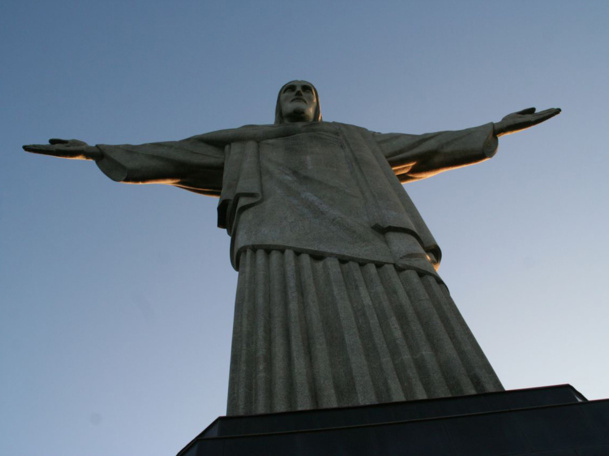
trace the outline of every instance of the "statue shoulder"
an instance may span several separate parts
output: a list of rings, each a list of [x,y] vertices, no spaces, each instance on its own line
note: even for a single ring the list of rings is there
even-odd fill
[[[339,129],[348,134],[350,132],[357,133],[364,136],[370,136],[372,137],[376,135],[381,134],[374,131],[372,131],[366,128],[351,124],[342,123],[338,122],[326,122],[331,125],[335,128]]]
[[[356,132],[360,135],[371,136],[375,133],[358,126],[336,122],[322,122],[283,124],[278,125],[274,124],[262,124],[260,125],[252,124],[232,129],[220,130],[199,135],[196,139],[214,145],[224,145],[237,142],[250,141],[263,141],[269,139],[278,138],[306,132],[330,130],[339,130],[348,135]]]
[[[273,129],[274,125],[246,125],[236,128],[218,130],[198,135],[196,138],[201,141],[211,144],[220,145],[224,145],[236,142],[252,140],[257,140],[267,132]]]

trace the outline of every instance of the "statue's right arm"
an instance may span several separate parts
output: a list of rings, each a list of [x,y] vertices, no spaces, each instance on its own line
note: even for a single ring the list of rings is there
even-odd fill
[[[172,185],[208,195],[217,196],[221,191],[224,162],[224,148],[216,145],[211,145],[203,141],[199,135],[179,141],[151,143],[139,145],[102,145],[90,146],[79,140],[51,140],[49,145],[29,145],[23,147],[25,151],[41,154],[74,159],[94,160],[101,171],[114,181],[128,183],[155,183]]]

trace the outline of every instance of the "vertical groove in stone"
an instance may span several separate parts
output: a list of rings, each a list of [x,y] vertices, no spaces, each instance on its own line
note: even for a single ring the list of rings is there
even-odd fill
[[[310,377],[312,374],[307,347],[306,334],[301,290],[296,265],[296,259],[293,251],[287,250],[284,254],[285,263],[284,263],[286,282],[286,294],[291,357],[292,363],[292,392],[297,410],[314,408],[313,387]]]
[[[327,271],[326,263],[327,259],[315,259],[307,255],[302,255],[309,258],[314,284],[320,304],[319,311],[324,327],[332,380],[337,406],[348,406],[358,402],[356,391],[355,378],[347,347],[347,341],[344,336],[338,304],[333,296],[331,279]]]
[[[377,399],[382,402],[401,401],[405,398],[387,346],[368,290],[361,271],[361,266],[353,262],[349,262],[343,265],[344,275],[348,277],[349,291],[351,291],[351,298],[352,306],[361,339],[368,342],[363,345],[370,377],[373,382]]]
[[[484,387],[482,392],[497,391],[504,391],[504,388],[488,359],[470,329],[451,296],[448,289],[445,284],[438,284],[438,286],[446,300],[445,303],[448,309],[453,308],[455,313],[455,317],[460,321],[462,326],[466,329],[466,333],[471,339],[473,346],[476,347],[478,354],[478,363],[482,366],[481,371],[488,373]]]
[[[432,298],[436,309],[456,349],[472,383],[477,392],[495,391],[503,388],[487,359],[444,285],[440,285],[436,280],[430,277],[424,277],[422,281],[428,293]]]
[[[241,262],[244,273],[239,275],[236,300],[231,356],[231,363],[229,385],[229,393],[227,415],[240,415],[250,413],[252,392],[248,374],[251,364],[251,359],[248,352],[248,323],[251,319],[251,312],[250,305],[252,301],[250,296],[254,289],[254,280],[253,255],[252,251],[247,251],[242,255]]]
[[[377,399],[364,352],[361,339],[348,295],[345,280],[338,260],[334,258],[329,258],[324,261],[329,279],[332,295],[338,309],[342,331],[346,344],[347,352],[354,378],[358,404],[366,404],[375,403]]]
[[[314,279],[310,255],[300,255],[298,258],[301,275],[306,318],[308,331],[308,338],[312,364],[314,368],[312,373],[315,385],[317,407],[322,408],[336,407],[338,406],[331,365],[326,333],[328,329],[324,327],[318,297],[319,289]]]
[[[380,275],[381,271],[376,265],[368,264],[362,268],[371,300],[379,322],[379,326],[382,331],[385,342],[390,353],[390,359],[394,366],[405,400],[423,399],[427,397],[424,386],[421,382],[421,376],[413,358],[412,353],[397,317],[391,306],[391,302],[386,291],[387,287],[383,285]],[[408,305],[405,301],[401,305]],[[417,349],[416,345],[411,349]]]
[[[271,411],[276,412],[285,411],[293,409],[290,392],[290,388],[292,365],[289,352],[289,342],[286,289],[285,290],[284,256],[282,252],[276,251],[271,251],[269,257],[270,306],[271,322],[270,326],[271,336],[271,396],[272,404]]]
[[[450,390],[439,364],[432,345],[412,302],[396,269],[391,265],[380,267],[380,276],[384,284],[385,291],[388,295],[390,306],[393,310],[403,331],[404,336],[416,366],[417,376],[424,387],[426,393],[424,397],[438,397],[450,395]]]
[[[255,315],[253,328],[255,361],[252,372],[253,380],[254,402],[254,410],[258,413],[266,413],[270,412],[270,373],[271,369],[270,326],[269,294],[268,283],[268,255],[262,250],[255,251],[255,276],[254,315]]]
[[[442,321],[436,311],[416,271],[405,271],[400,274],[406,290],[412,301],[424,329],[433,347],[434,352],[452,395],[475,394],[475,389],[463,365]]]

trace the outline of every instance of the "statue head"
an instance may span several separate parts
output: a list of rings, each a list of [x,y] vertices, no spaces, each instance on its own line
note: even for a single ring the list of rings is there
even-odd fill
[[[318,94],[316,88],[310,83],[306,81],[295,80],[287,83],[280,89],[277,100],[275,118],[275,124],[298,122],[321,122],[322,120]]]

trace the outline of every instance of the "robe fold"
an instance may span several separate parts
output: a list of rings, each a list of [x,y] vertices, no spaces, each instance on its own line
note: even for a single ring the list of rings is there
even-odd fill
[[[428,177],[443,171],[475,163],[493,157],[498,144],[491,124],[465,130],[415,135],[374,133],[356,126],[329,122],[304,123],[246,127],[203,134],[182,141],[120,146],[97,145],[104,157],[96,163],[113,180],[130,183],[164,183],[219,198],[218,225],[231,235],[231,262],[239,274],[232,347],[228,414],[246,414],[354,405],[502,390],[502,386],[458,311],[436,271],[442,252],[401,184]]]

